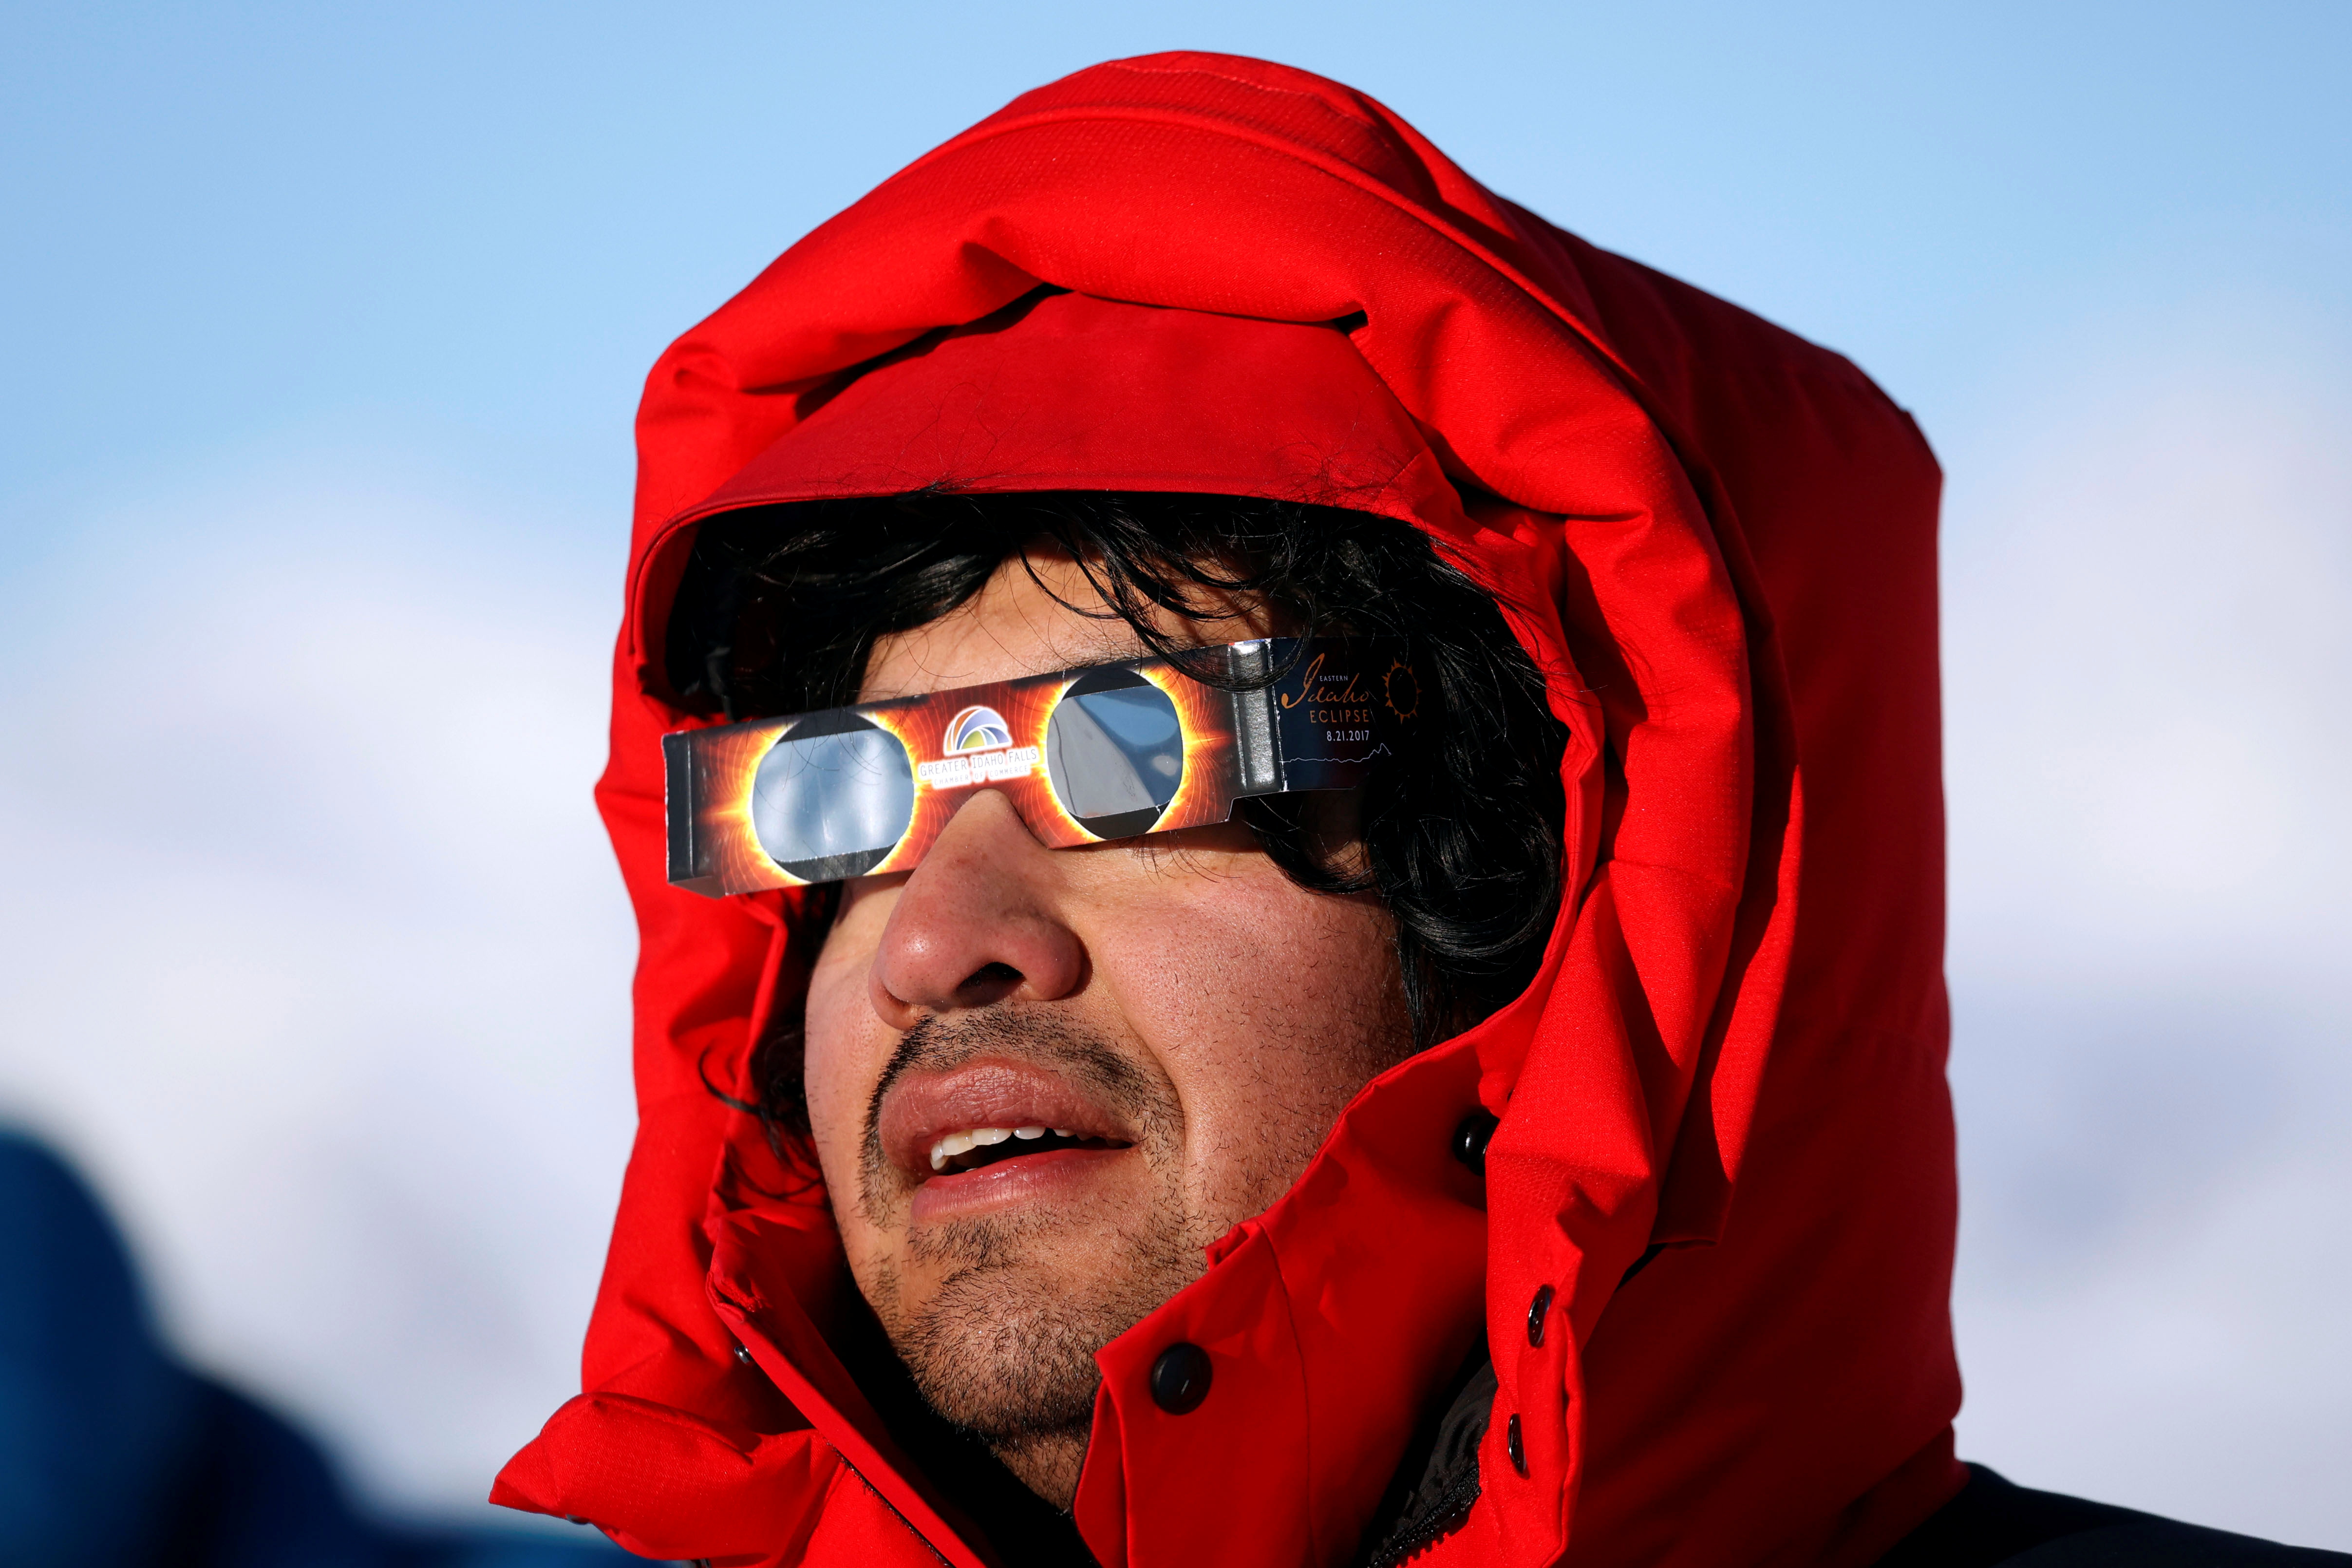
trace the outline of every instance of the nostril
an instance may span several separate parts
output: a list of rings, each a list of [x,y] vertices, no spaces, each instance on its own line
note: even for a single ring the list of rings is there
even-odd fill
[[[985,989],[1009,989],[1019,984],[1025,978],[1019,970],[1001,962],[992,962],[982,965],[963,980],[958,987],[959,994]]]

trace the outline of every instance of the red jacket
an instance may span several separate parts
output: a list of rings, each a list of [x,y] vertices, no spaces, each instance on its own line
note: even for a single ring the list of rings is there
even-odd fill
[[[814,1167],[787,1165],[708,1085],[735,1086],[760,1024],[802,984],[812,936],[791,893],[707,900],[664,885],[659,733],[690,721],[663,700],[663,617],[698,519],[747,501],[920,486],[1285,490],[1259,412],[1150,400],[1117,461],[1079,460],[1097,388],[1025,394],[1021,422],[954,415],[989,441],[905,436],[887,466],[843,459],[844,436],[888,416],[876,357],[1051,284],[1082,298],[1054,320],[1144,307],[1238,319],[1236,342],[1304,344],[1305,404],[1345,382],[1383,459],[1362,505],[1414,520],[1500,596],[1573,736],[1564,759],[1568,899],[1537,981],[1515,1005],[1372,1082],[1286,1198],[1213,1247],[1208,1273],[1108,1347],[1075,1518],[1105,1565],[1349,1563],[1415,1420],[1485,1329],[1499,1384],[1475,1509],[1420,1562],[1601,1564],[1869,1563],[1960,1486],[1948,1426],[1960,1398],[1947,1311],[1956,1194],[1946,1056],[1935,564],[1937,468],[1913,423],[1853,365],[1727,304],[1581,242],[1485,191],[1378,102],[1308,74],[1237,58],[1175,53],[1097,67],[1033,93],[913,164],[797,245],[661,358],[643,401],[635,545],[616,665],[612,759],[598,793],[641,922],[635,1052],[641,1121],[584,1357],[584,1389],[499,1476],[495,1501],[590,1521],[641,1553],[734,1563],[977,1564],[992,1559],[891,1444],[826,1335],[847,1275]],[[1171,1415],[1144,1393],[1154,1354],[1180,1338],[1207,1348],[1217,1374],[1203,1405]],[[1481,1184],[1447,1152],[1453,1128],[1480,1105],[1500,1117]],[[1529,1307],[1547,1287],[1557,1300],[1536,1343]]]

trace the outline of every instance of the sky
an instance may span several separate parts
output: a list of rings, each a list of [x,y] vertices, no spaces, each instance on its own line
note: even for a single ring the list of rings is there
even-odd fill
[[[2017,1479],[2310,1544],[2352,1545],[2352,8],[2318,5],[63,5],[16,0],[0,32],[0,1114],[54,1138],[121,1213],[174,1342],[326,1435],[364,1496],[389,1511],[481,1518],[488,1475],[567,1394],[632,1125],[625,1055],[629,921],[592,807],[629,503],[631,408],[655,355],[799,236],[912,157],[1030,87],[1096,60],[1176,47],[1258,54],[1337,77],[1391,104],[1482,181],[1565,226],[1849,353],[1917,415],[1947,467],[1945,630],[1955,1051],[1964,1208],[1955,1310],[1968,1392],[1960,1448]]]

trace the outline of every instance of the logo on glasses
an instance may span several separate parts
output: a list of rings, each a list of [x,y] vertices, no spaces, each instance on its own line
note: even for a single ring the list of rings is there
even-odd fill
[[[955,715],[947,727],[943,740],[943,751],[949,754],[990,751],[1012,745],[1012,738],[1007,722],[991,707],[975,705],[964,708]]]
[[[1035,746],[1013,747],[1009,726],[1000,712],[990,707],[976,704],[961,710],[948,723],[942,738],[943,759],[918,763],[915,775],[927,786],[943,791],[1030,776],[1040,762],[1040,749]]]

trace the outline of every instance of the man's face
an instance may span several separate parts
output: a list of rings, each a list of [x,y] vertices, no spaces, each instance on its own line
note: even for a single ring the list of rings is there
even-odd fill
[[[1203,1271],[1202,1248],[1287,1189],[1355,1091],[1411,1048],[1389,918],[1373,900],[1307,893],[1288,880],[1238,823],[1058,851],[1040,847],[999,792],[976,789],[914,872],[849,882],[810,984],[804,1070],[814,1137],[855,1278],[929,1399],[947,1419],[980,1433],[1031,1489],[1065,1508],[1074,1496],[1098,1375],[1091,1356]],[[877,645],[861,699],[922,693],[1129,657],[1143,650],[1125,622],[1086,617],[1061,605],[1014,560],[954,615]],[[1039,555],[1036,572],[1064,600],[1100,605],[1073,563]],[[1271,629],[1248,615],[1208,624],[1208,641],[1235,640]]]

